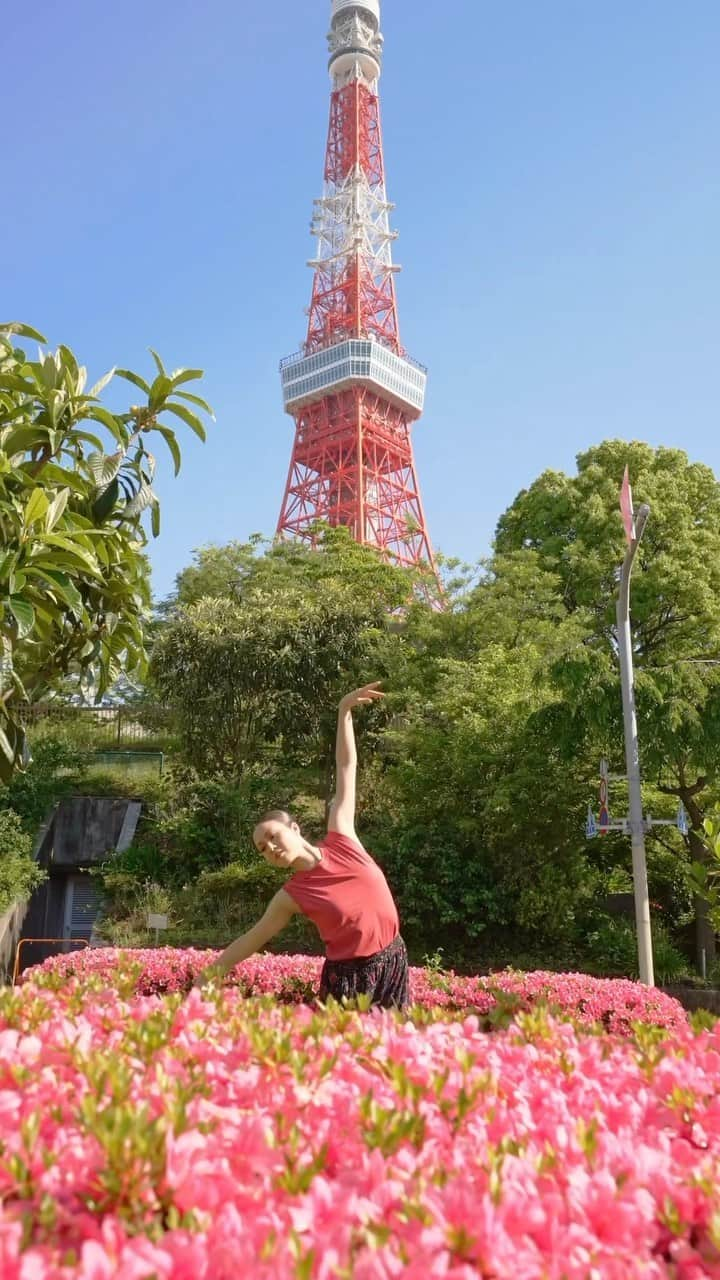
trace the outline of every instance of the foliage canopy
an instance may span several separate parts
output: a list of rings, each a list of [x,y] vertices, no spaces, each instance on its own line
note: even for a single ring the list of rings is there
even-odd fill
[[[150,510],[153,535],[159,532],[159,501],[154,489],[155,459],[148,446],[150,436],[160,437],[169,450],[177,473],[181,459],[177,438],[166,417],[172,414],[204,440],[205,429],[196,409],[209,414],[208,405],[184,386],[202,376],[199,370],[181,368],[169,374],[153,351],[157,374],[151,382],[127,369],[113,369],[86,391],[87,373],[70,349],[62,345],[54,352],[41,349],[32,360],[17,339],[45,341],[35,330],[20,324],[0,325],[0,779],[7,779],[22,760],[25,741],[21,703],[38,699],[70,673],[83,677],[100,696],[122,670],[141,667],[145,658],[144,624],[150,604],[143,512]],[[99,398],[115,373],[143,393],[141,401],[123,412],[110,411]]]

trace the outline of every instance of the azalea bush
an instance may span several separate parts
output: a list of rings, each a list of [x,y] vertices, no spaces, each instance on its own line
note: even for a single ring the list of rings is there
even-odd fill
[[[487,1035],[482,1016],[461,1009],[471,994],[478,1004],[483,982],[438,972],[412,973],[416,1008],[408,1016],[304,1004],[302,986],[315,984],[318,964],[311,958],[259,957],[238,967],[226,989],[182,993],[207,954],[158,952],[121,957],[107,951],[56,960],[28,974],[22,987],[0,993],[0,1275],[6,1280],[234,1280],[241,1274],[260,1280],[516,1279],[601,1277],[605,1280],[720,1277],[720,1099],[720,1029],[694,1032],[675,1002],[627,984],[553,975],[495,974],[493,990],[522,996],[528,1007]],[[572,1020],[583,1013],[620,1010],[623,1035]],[[628,1021],[632,987],[638,1015],[665,1018],[664,1027]],[[549,994],[567,1003],[565,1016],[552,1015],[540,1001]]]
[[[411,1001],[422,1008],[479,1014],[490,1026],[543,1003],[554,1013],[577,1019],[584,1026],[598,1025],[619,1034],[630,1034],[636,1021],[671,1029],[686,1026],[686,1014],[678,1001],[656,989],[624,980],[598,979],[586,975],[543,972],[525,973],[509,970],[486,977],[468,977],[433,965],[410,968]],[[97,948],[53,957],[28,972],[24,980],[36,988],[63,991],[70,980],[91,981],[119,990],[125,997],[187,993],[196,975],[218,958],[215,950],[135,949]],[[272,996],[284,1003],[314,1002],[319,985],[322,957],[302,955],[276,955],[264,953],[239,964],[226,979],[228,987],[237,987],[244,997]]]

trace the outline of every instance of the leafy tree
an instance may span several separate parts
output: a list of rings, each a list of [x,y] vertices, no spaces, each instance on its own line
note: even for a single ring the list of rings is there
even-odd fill
[[[415,613],[387,685],[398,692],[390,699],[394,720],[381,734],[380,769],[365,770],[361,792],[366,797],[363,818],[372,846],[381,854],[400,897],[404,920],[411,933],[456,948],[460,942],[482,956],[516,956],[524,941],[545,946],[558,964],[564,959],[603,877],[589,860],[579,819],[587,793],[587,777],[582,759],[569,766],[555,746],[554,720],[563,714],[559,696],[548,675],[552,664],[581,643],[586,631],[581,621],[558,611],[555,576],[507,557],[503,578],[486,569],[477,586],[446,613]]]
[[[259,548],[266,545],[260,535],[255,535],[246,543],[234,541],[222,546],[208,544],[193,551],[194,563],[188,566],[177,575],[175,591],[163,609],[166,613],[175,606],[193,604],[205,597],[239,598],[242,586],[250,574],[257,571],[257,560]]]
[[[568,713],[560,727],[567,754],[572,755],[590,732],[617,772],[625,772],[615,619],[616,577],[625,549],[617,498],[625,464],[629,465],[635,500],[649,503],[651,510],[633,574],[631,603],[641,764],[646,781],[675,804],[681,800],[690,817],[689,852],[694,862],[707,862],[703,825],[705,811],[719,782],[720,740],[720,486],[709,467],[689,461],[684,451],[609,440],[578,456],[576,477],[548,471],[518,497],[499,522],[496,544],[498,554],[529,558],[559,581],[557,599],[568,616],[579,615],[590,625],[586,641],[554,669],[557,682],[566,699]],[[697,900],[696,947],[712,962],[716,938],[701,899]],[[680,852],[681,841],[672,837],[671,847]]]
[[[382,672],[386,647],[400,641],[393,631],[393,612],[408,601],[410,582],[404,571],[385,564],[372,549],[356,545],[345,528],[324,531],[315,549],[293,543],[252,549],[231,598],[207,596],[179,609],[159,635],[152,657],[152,677],[161,694],[177,711],[188,758],[202,773],[243,774],[273,743],[286,762],[314,764],[329,771],[337,700],[348,681]]]
[[[148,567],[143,551],[147,540],[141,519],[149,508],[154,536],[159,532],[159,502],[153,487],[155,460],[147,445],[150,434],[161,436],[169,449],[177,472],[181,450],[164,415],[173,414],[204,439],[205,429],[195,410],[210,412],[206,403],[183,387],[201,376],[199,370],[181,369],[169,374],[153,352],[158,374],[151,383],[129,370],[113,370],[86,392],[86,371],[67,347],[41,352],[32,361],[15,338],[45,340],[27,325],[0,325],[0,777],[6,780],[22,760],[25,740],[21,702],[37,700],[70,672],[80,674],[101,694],[125,666],[129,671],[143,664],[145,653],[143,625],[149,606]],[[98,399],[115,372],[141,390],[144,401],[121,413],[112,412]]]
[[[706,818],[703,823],[707,856],[702,860],[691,864],[689,875],[690,884],[697,896],[708,904],[708,916],[716,932],[720,932],[720,820],[716,813],[711,817]]]

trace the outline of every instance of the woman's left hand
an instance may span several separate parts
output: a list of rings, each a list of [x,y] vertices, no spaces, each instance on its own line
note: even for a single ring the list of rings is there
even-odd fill
[[[340,706],[340,710],[349,710],[358,705],[362,705],[372,703],[385,697],[385,693],[379,688],[381,681],[370,683],[347,694],[341,699]]]
[[[192,988],[202,989],[207,986],[212,982],[221,983],[224,976],[216,966],[210,966],[199,973],[193,981]]]

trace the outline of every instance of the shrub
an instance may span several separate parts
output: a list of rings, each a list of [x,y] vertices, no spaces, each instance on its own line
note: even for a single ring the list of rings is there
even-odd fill
[[[259,860],[247,865],[234,863],[218,871],[203,873],[194,884],[186,886],[176,897],[175,906],[184,937],[198,944],[224,939],[223,946],[249,928],[260,918],[272,896],[282,885],[286,876]],[[275,948],[297,950],[297,948],[314,955],[322,949],[317,929],[304,917],[297,915],[274,941]]]
[[[46,873],[36,865],[32,857],[33,840],[25,831],[20,816],[11,810],[3,808],[0,812],[0,916],[17,901],[28,898],[32,892],[46,877]]]
[[[41,737],[33,746],[32,759],[24,772],[16,772],[7,786],[0,789],[0,807],[11,809],[20,816],[27,830],[34,832],[44,820],[50,808],[62,798],[76,790],[84,772],[85,756],[64,734],[56,733]]]
[[[262,771],[250,772],[239,782],[219,777],[199,777],[190,767],[174,764],[162,778],[142,788],[146,804],[135,846],[113,862],[114,868],[151,875],[169,888],[176,890],[193,881],[204,871],[218,871],[233,861],[256,861],[251,840],[254,825],[261,811],[282,802],[286,789],[280,790],[275,777]]]
[[[588,953],[594,972],[608,976],[624,976],[636,978],[639,972],[636,930],[632,922],[626,919],[604,916],[598,926],[587,938]],[[657,920],[652,922],[652,937],[655,980],[661,985],[667,985],[688,973],[688,961],[674,943],[665,925]]]
[[[101,937],[120,947],[143,947],[151,944],[154,936],[147,926],[147,911],[157,911],[169,916],[169,928],[162,938],[168,945],[224,947],[258,921],[272,896],[283,883],[283,875],[258,860],[248,865],[235,863],[216,871],[204,871],[195,881],[177,889],[167,889],[153,877],[154,849],[136,845],[126,852],[122,866],[106,865],[102,874],[106,913],[97,928]],[[317,955],[321,945],[315,926],[298,914],[275,941],[273,949],[291,949]]]

